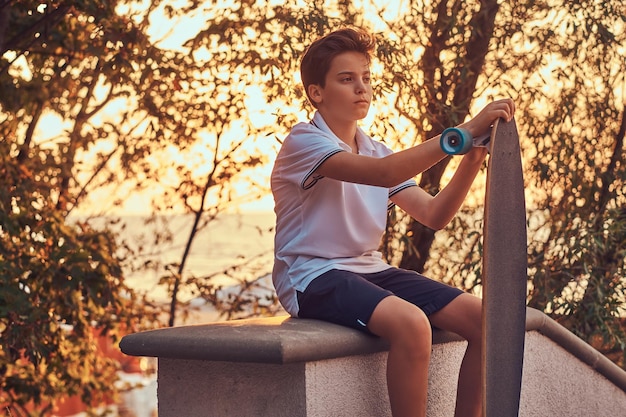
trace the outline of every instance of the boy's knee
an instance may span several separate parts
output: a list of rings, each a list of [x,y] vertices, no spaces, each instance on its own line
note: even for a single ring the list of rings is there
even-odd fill
[[[411,314],[405,314],[398,318],[398,324],[395,336],[395,340],[390,341],[393,343],[404,346],[404,348],[411,351],[415,354],[429,356],[432,343],[432,327],[428,318],[421,309],[416,307]]]
[[[426,341],[430,344],[432,337],[432,330],[430,322],[425,313],[419,308],[396,297],[388,297],[380,303],[374,312],[370,321],[371,326],[370,330],[382,337],[387,339],[392,343],[396,341],[406,343],[410,342],[415,343],[422,343]]]
[[[428,318],[424,312],[421,309],[417,308],[414,314],[409,317],[406,324],[408,328],[412,329],[411,332],[414,335],[427,338],[430,342],[432,335],[432,327],[430,322]]]

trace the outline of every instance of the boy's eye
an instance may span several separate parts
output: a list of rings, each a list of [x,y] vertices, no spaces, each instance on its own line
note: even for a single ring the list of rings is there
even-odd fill
[[[351,82],[353,81],[353,77],[344,77],[340,79],[343,82]],[[371,81],[371,77],[367,76],[368,77],[363,77],[362,79],[364,83],[369,84]]]

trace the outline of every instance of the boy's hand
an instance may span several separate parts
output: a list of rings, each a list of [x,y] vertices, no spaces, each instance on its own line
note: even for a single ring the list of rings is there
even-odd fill
[[[460,126],[468,130],[475,137],[486,133],[490,127],[498,118],[502,118],[508,122],[514,117],[515,107],[515,102],[511,99],[502,99],[490,103],[486,106],[473,118]]]

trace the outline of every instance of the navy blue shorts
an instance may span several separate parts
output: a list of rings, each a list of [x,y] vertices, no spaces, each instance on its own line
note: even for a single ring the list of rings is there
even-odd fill
[[[366,327],[369,320],[375,308],[381,300],[390,295],[395,295],[417,306],[428,316],[440,310],[463,292],[462,290],[428,278],[416,272],[392,267],[382,272],[366,274],[359,274],[342,270],[331,270],[314,279],[303,292],[297,292],[299,307],[298,317],[323,320],[369,332]]]

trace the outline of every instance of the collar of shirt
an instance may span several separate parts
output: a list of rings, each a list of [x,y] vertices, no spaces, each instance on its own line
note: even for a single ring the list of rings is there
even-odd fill
[[[357,126],[356,137],[359,154],[364,155],[374,155],[374,150],[372,140],[361,128]],[[351,151],[351,147],[337,137],[328,126],[319,112],[316,111],[310,123],[328,135],[334,138],[340,146],[348,151]]]

